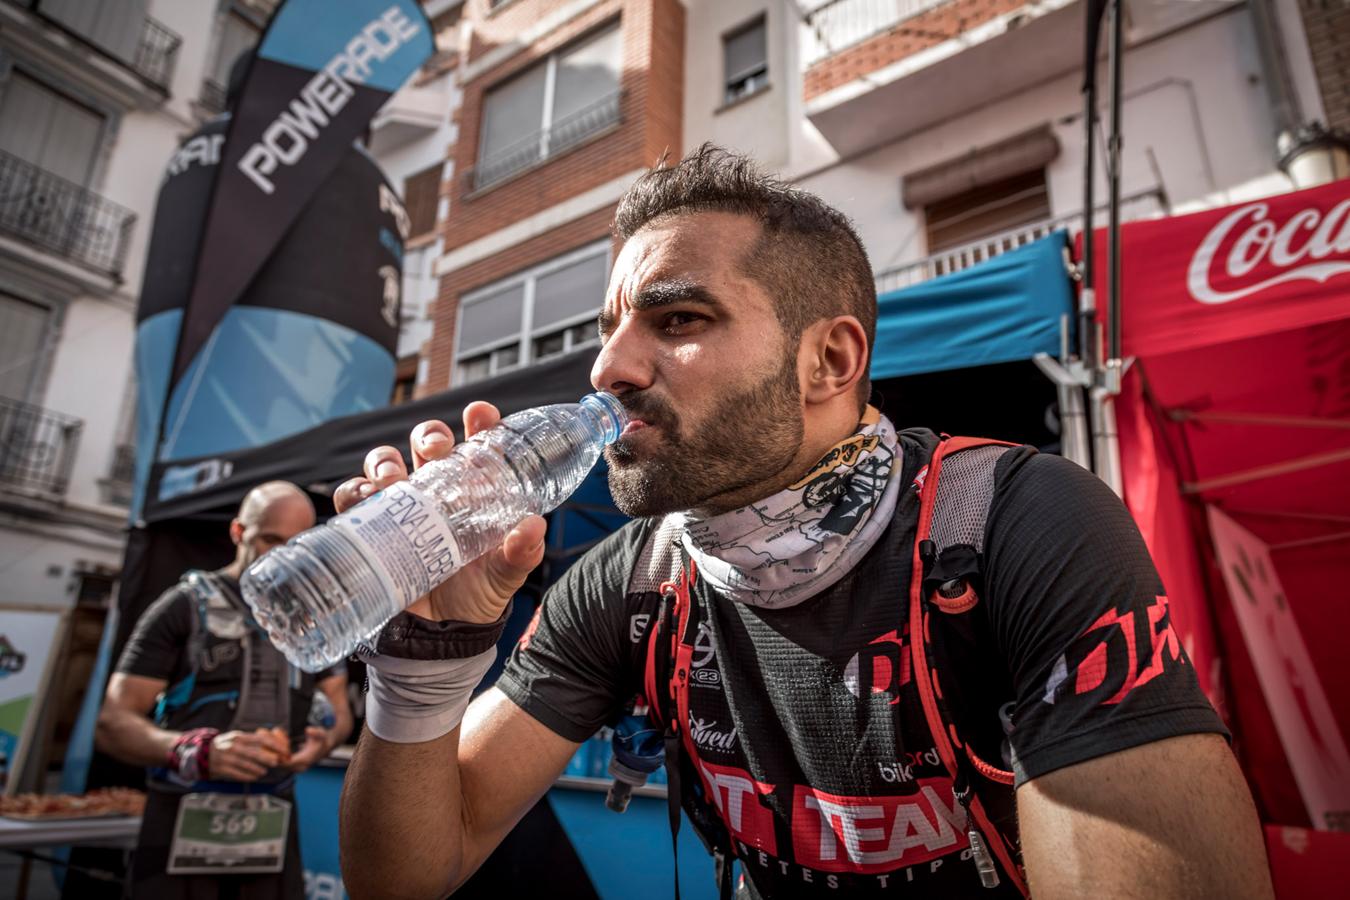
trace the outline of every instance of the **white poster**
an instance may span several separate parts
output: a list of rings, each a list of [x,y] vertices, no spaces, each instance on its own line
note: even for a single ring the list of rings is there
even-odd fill
[[[1294,617],[1289,608],[1268,545],[1211,505],[1207,511],[1216,553],[1243,637],[1250,653],[1265,698],[1303,800],[1316,829],[1350,831],[1350,754],[1312,663]]]
[[[63,609],[21,609],[0,607],[0,755],[0,772],[6,772],[12,789],[14,776],[22,770],[23,754],[28,753],[41,708],[46,696],[50,672],[67,611]]]

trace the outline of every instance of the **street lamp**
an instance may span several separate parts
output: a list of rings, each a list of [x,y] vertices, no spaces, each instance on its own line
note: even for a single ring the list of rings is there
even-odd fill
[[[1350,176],[1350,136],[1343,132],[1326,128],[1321,122],[1313,121],[1298,128],[1293,132],[1282,132],[1276,144],[1281,155],[1277,166],[1293,181],[1296,189],[1309,188]]]

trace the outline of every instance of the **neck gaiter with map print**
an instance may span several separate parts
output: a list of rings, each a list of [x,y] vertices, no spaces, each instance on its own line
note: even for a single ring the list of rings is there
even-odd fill
[[[832,447],[801,480],[774,495],[735,510],[705,518],[688,513],[675,514],[683,545],[697,564],[700,576],[718,591],[736,601],[764,608],[790,607],[834,585],[872,547],[890,521],[897,500],[901,453],[893,424],[876,409],[868,405],[856,433]]]

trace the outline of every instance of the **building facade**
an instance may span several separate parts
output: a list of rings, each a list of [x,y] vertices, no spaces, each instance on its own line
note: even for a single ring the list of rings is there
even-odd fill
[[[458,29],[456,140],[445,167],[437,232],[441,248],[433,269],[439,288],[431,314],[434,329],[422,352],[418,396],[467,383],[595,343],[595,323],[613,255],[609,226],[618,198],[636,176],[664,156],[681,153],[685,52],[685,7],[675,0],[466,1]]]
[[[613,253],[606,231],[617,197],[637,173],[668,151],[683,154],[707,140],[751,154],[767,168],[823,197],[855,220],[883,291],[953,271],[1081,220],[1084,131],[1081,88],[1084,2],[1077,0],[689,0],[681,4],[528,0],[466,0],[460,25],[458,137],[443,188],[434,333],[423,349],[419,396],[484,378],[594,341],[593,321]],[[1278,136],[1315,120],[1338,125],[1350,111],[1343,9],[1311,0],[1205,0],[1157,4],[1125,0],[1122,189],[1125,219],[1193,210],[1291,189],[1279,166]],[[1106,203],[1106,175],[1098,165],[1097,203]]]

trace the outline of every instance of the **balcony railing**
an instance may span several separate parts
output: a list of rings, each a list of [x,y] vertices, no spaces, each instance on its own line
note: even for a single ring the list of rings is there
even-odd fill
[[[167,91],[177,59],[177,54],[182,42],[181,37],[166,28],[154,19],[146,17],[134,55],[130,62],[131,68],[151,82]]]
[[[19,157],[0,151],[0,230],[91,269],[115,278],[120,278],[135,217],[132,212],[79,185],[48,172]]]
[[[150,17],[144,17],[134,47],[128,43],[120,49],[109,44],[121,44],[120,39],[110,39],[106,33],[109,29],[90,24],[87,7],[64,0],[7,0],[12,4],[32,10],[50,25],[130,69],[152,85],[167,93],[181,43],[181,37]]]
[[[209,78],[203,81],[198,98],[198,102],[203,109],[213,113],[219,113],[224,111],[226,106],[226,88],[218,82]]]
[[[67,490],[83,423],[80,419],[64,415],[27,403],[0,397],[0,484],[61,497]]]
[[[960,271],[1045,237],[1058,230],[1079,231],[1082,226],[1082,212],[1075,212],[1006,231],[932,255],[920,260],[876,273],[874,277],[878,296],[928,280]],[[1165,212],[1158,191],[1150,190],[1123,197],[1121,210],[1122,222],[1159,215]],[[1105,208],[1098,209],[1094,226],[1106,225]]]
[[[470,174],[473,189],[478,190],[517,174],[578,144],[592,135],[621,121],[621,91],[616,91],[553,123],[550,128],[538,131],[507,146],[480,161]]]
[[[810,65],[880,33],[887,31],[904,20],[941,5],[949,0],[829,0],[806,15],[807,37],[803,53],[805,64]]]

